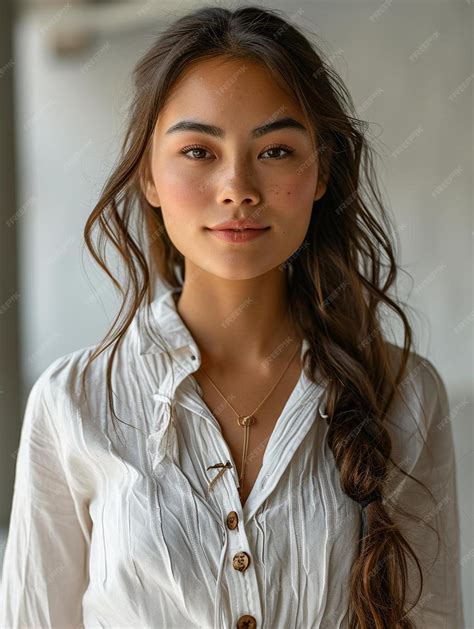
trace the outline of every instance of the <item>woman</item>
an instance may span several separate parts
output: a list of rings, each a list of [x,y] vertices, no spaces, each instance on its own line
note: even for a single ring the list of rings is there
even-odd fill
[[[305,36],[277,13],[252,6],[233,10],[206,7],[177,20],[159,37],[134,70],[135,92],[121,157],[85,227],[85,241],[95,258],[121,289],[92,236],[94,228],[115,246],[125,263],[127,282],[122,292],[128,310],[117,330],[118,317],[100,347],[84,348],[55,360],[40,376],[29,397],[18,455],[16,486],[4,566],[1,619],[6,626],[208,628],[463,627],[458,560],[459,545],[453,446],[446,390],[435,366],[412,350],[412,333],[405,312],[389,294],[397,271],[386,215],[375,180],[370,149],[345,87]],[[400,317],[404,330],[403,348],[391,343],[383,327],[382,305]]]

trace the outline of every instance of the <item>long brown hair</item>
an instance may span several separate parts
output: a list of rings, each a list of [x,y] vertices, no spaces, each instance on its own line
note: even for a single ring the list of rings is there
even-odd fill
[[[123,295],[122,307],[107,334],[89,358],[83,378],[91,362],[110,345],[112,349],[107,365],[107,392],[112,415],[121,421],[114,412],[111,382],[113,357],[144,298],[149,303],[154,276],[158,273],[169,286],[180,288],[184,277],[184,258],[168,238],[160,208],[151,207],[143,192],[143,183],[149,175],[148,160],[153,130],[171,87],[191,61],[223,55],[233,59],[261,61],[294,94],[311,124],[317,147],[315,158],[328,185],[325,195],[315,202],[304,245],[281,269],[287,273],[290,311],[299,331],[310,343],[305,358],[311,376],[319,372],[327,383],[326,406],[329,445],[340,474],[341,488],[352,499],[358,501],[378,490],[385,499],[372,502],[365,508],[360,550],[350,575],[350,628],[413,628],[409,613],[421,597],[423,578],[420,562],[389,509],[390,497],[383,495],[391,464],[411,479],[391,458],[392,441],[384,421],[406,369],[413,341],[411,327],[403,309],[389,293],[398,271],[394,253],[391,222],[383,204],[374,169],[373,150],[366,137],[367,123],[357,118],[350,95],[342,81],[303,32],[277,11],[248,5],[234,10],[207,6],[181,17],[162,32],[133,70],[134,93],[119,163],[108,179],[84,229],[86,247]],[[381,327],[381,307],[387,307],[401,319],[405,337],[397,370],[392,369],[388,344]],[[110,241],[125,263],[127,284],[123,288],[106,264],[105,245]],[[407,611],[408,560],[411,556],[422,579],[415,604]],[[98,247],[93,243],[92,232],[97,225],[99,233]],[[132,235],[131,223],[136,220],[140,229]],[[411,517],[393,503],[392,510]]]

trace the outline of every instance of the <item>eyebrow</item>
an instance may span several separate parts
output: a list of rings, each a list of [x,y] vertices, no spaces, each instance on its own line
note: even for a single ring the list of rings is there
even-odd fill
[[[214,125],[210,125],[199,121],[189,120],[183,120],[168,128],[165,134],[170,134],[183,131],[193,131],[210,135],[214,137],[221,138],[225,138],[225,131],[221,128]],[[284,117],[257,127],[250,132],[251,138],[258,138],[273,131],[288,128],[297,130],[305,134],[309,133],[305,126],[294,118],[288,117]]]

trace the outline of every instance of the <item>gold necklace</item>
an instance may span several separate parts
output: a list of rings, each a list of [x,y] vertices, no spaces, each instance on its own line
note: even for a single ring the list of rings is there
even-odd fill
[[[298,345],[292,354],[285,368],[271,389],[252,413],[248,415],[240,415],[233,407],[216,385],[201,365],[201,369],[219,394],[232,409],[236,415],[238,424],[244,428],[244,441],[242,459],[241,470],[238,489],[240,498],[242,497],[243,485],[245,477],[245,470],[246,468],[250,426],[256,422],[255,414],[274,390],[289,367],[299,347]],[[209,492],[213,485],[224,472],[226,468],[231,467],[229,462],[225,465],[219,464],[209,467],[224,467],[209,484]]]

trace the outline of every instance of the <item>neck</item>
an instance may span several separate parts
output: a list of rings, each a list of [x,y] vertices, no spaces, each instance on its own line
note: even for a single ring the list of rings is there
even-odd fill
[[[275,367],[272,363],[284,362],[301,340],[290,318],[288,307],[285,274],[277,268],[259,277],[243,280],[229,280],[220,278],[202,271],[192,272],[187,266],[185,276],[193,279],[184,283],[181,293],[175,295],[177,310],[198,345],[201,352],[203,366],[209,365],[230,369],[244,370],[248,369],[257,370],[263,375],[271,372]]]

